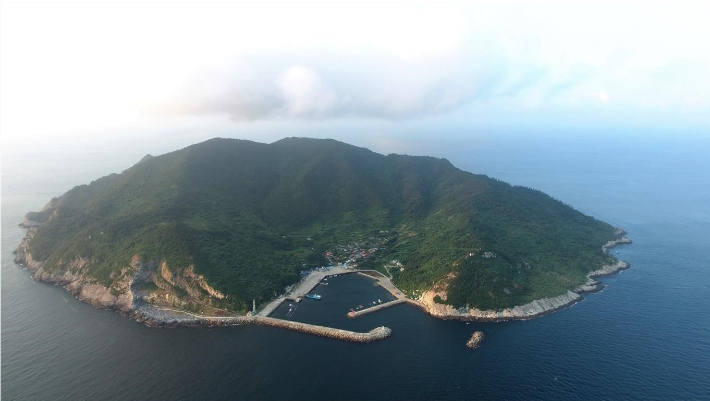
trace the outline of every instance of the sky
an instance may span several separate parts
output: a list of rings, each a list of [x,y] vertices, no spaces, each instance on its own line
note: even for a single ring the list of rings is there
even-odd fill
[[[443,138],[454,143],[475,135],[513,132],[520,136],[552,131],[564,135],[592,135],[603,132],[692,132],[710,136],[710,23],[710,2],[670,1],[588,2],[482,1],[467,3],[410,4],[296,3],[123,3],[81,2],[3,3],[0,10],[0,137],[4,147],[63,141],[112,138],[118,140],[181,138],[188,142],[220,136],[245,138],[268,142],[287,136],[334,137],[381,150],[426,152],[415,145],[420,138]]]

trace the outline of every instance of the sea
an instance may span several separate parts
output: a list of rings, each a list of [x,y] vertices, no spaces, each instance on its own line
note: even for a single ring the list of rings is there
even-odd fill
[[[13,263],[13,252],[25,233],[18,225],[27,211],[37,211],[52,198],[75,186],[130,167],[147,153],[162,154],[188,144],[176,141],[70,144],[55,143],[2,149],[1,400],[565,400],[710,400],[710,135],[689,135],[667,132],[653,135],[623,133],[532,135],[496,135],[459,138],[455,147],[430,147],[430,155],[448,158],[456,167],[543,191],[585,213],[624,229],[635,243],[613,249],[614,256],[631,263],[631,269],[603,280],[606,289],[565,310],[529,321],[478,323],[437,320],[406,304],[354,319],[346,318],[348,309],[389,298],[387,293],[362,276],[346,275],[330,278],[329,285],[316,287],[323,300],[306,300],[296,305],[282,304],[275,316],[364,332],[381,325],[392,328],[392,337],[372,344],[353,344],[270,327],[191,328],[153,329],[109,311],[100,310],[79,301],[61,287],[33,281],[25,269]],[[466,340],[478,329],[486,335],[480,349],[466,349]]]

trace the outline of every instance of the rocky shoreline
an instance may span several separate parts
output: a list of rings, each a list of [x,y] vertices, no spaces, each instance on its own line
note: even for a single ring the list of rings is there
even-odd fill
[[[92,281],[87,280],[79,274],[73,274],[69,270],[60,274],[46,271],[44,269],[44,263],[34,259],[28,249],[28,245],[35,232],[36,227],[27,227],[27,233],[15,253],[15,262],[29,270],[34,280],[62,286],[78,299],[104,309],[115,309],[125,314],[130,314],[133,310],[133,295],[130,289],[130,282],[126,292],[121,294],[114,294],[110,289]],[[81,258],[74,262],[79,270],[84,262]]]
[[[385,327],[375,329],[368,333],[357,333],[317,326],[309,327],[290,324],[297,323],[260,316],[241,316],[207,317],[176,310],[167,310],[146,304],[130,290],[135,277],[126,277],[124,285],[124,292],[116,294],[112,290],[78,274],[73,274],[69,271],[59,274],[48,272],[43,269],[43,262],[35,261],[27,248],[36,228],[23,222],[22,226],[27,229],[27,234],[15,252],[15,262],[27,268],[31,273],[34,280],[63,286],[78,299],[104,309],[113,309],[126,316],[154,327],[201,326],[207,327],[258,324],[284,328],[308,333],[314,335],[356,342],[370,342],[389,337],[391,330]],[[402,297],[403,301],[418,307],[431,316],[446,320],[454,320],[490,322],[533,319],[571,306],[583,299],[582,294],[601,291],[604,287],[596,278],[609,276],[630,268],[629,264],[623,261],[618,262],[588,273],[586,283],[562,295],[532,301],[526,304],[500,310],[481,310],[474,308],[461,308],[457,309],[452,306],[435,302],[434,298],[437,294],[432,291],[425,292],[418,301]],[[633,243],[630,239],[624,236],[601,247],[606,254],[615,246]],[[80,270],[82,259],[74,262]]]
[[[34,259],[28,249],[28,244],[34,234],[35,226],[22,225],[28,232],[15,252],[15,262],[24,267],[31,273],[34,280],[62,286],[78,299],[101,309],[113,309],[125,316],[152,327],[177,327],[181,326],[200,327],[251,325],[263,325],[296,331],[317,336],[358,343],[368,343],[388,338],[392,333],[391,329],[382,326],[365,333],[344,330],[260,316],[237,316],[209,317],[197,315],[184,311],[156,307],[145,303],[142,299],[131,291],[133,280],[137,277],[130,277],[125,284],[125,292],[115,295],[111,289],[93,281],[88,280],[79,274],[73,274],[69,270],[60,274],[44,271],[44,263]],[[80,258],[74,267],[80,270],[82,262]]]
[[[630,264],[621,260],[612,265],[606,265],[599,269],[587,274],[587,282],[562,295],[532,301],[526,304],[499,310],[482,310],[475,308],[455,308],[451,305],[441,304],[433,301],[437,293],[433,291],[424,292],[419,300],[409,300],[409,303],[422,309],[431,316],[446,320],[455,320],[485,322],[493,322],[517,320],[529,320],[555,312],[571,306],[585,298],[580,294],[600,292],[605,286],[595,279],[612,275],[630,268]],[[607,254],[613,247],[623,244],[632,244],[631,240],[625,236],[609,242],[602,246],[602,251]],[[618,230],[619,235],[625,235],[624,230]]]

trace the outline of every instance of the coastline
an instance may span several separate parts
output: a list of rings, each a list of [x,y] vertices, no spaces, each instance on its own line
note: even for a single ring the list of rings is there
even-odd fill
[[[28,251],[28,244],[37,226],[20,225],[28,231],[15,252],[15,262],[29,270],[34,280],[62,286],[78,299],[101,309],[114,309],[123,315],[152,327],[203,326],[207,327],[258,324],[284,328],[321,336],[356,342],[370,342],[389,337],[391,330],[385,327],[375,329],[368,333],[357,333],[320,326],[305,327],[290,321],[267,317],[280,303],[292,296],[304,295],[324,277],[333,274],[355,273],[359,271],[316,272],[297,285],[291,294],[274,299],[255,316],[204,316],[192,314],[186,311],[162,308],[149,305],[131,291],[134,277],[128,277],[123,284],[126,291],[115,296],[109,288],[68,271],[60,275],[44,271],[42,262],[36,261]],[[620,260],[612,265],[606,265],[587,274],[587,282],[558,296],[535,300],[523,305],[497,310],[482,310],[474,308],[459,308],[434,302],[434,297],[439,294],[433,291],[425,291],[418,300],[408,298],[386,277],[377,278],[368,276],[397,298],[394,304],[405,303],[418,307],[431,316],[439,319],[484,322],[492,322],[534,319],[569,307],[585,299],[582,295],[601,291],[605,286],[595,279],[613,275],[631,267],[628,263]],[[622,244],[632,244],[631,240],[621,231],[623,236],[602,246],[603,252],[608,253],[610,249]],[[370,311],[366,309],[353,317],[373,312],[382,308]]]
[[[485,322],[494,322],[518,320],[528,320],[543,316],[569,307],[583,300],[583,294],[595,293],[601,291],[605,286],[595,279],[613,275],[630,268],[630,264],[624,261],[618,260],[616,264],[604,266],[587,274],[587,282],[558,296],[534,300],[525,304],[499,310],[482,310],[475,308],[455,308],[450,305],[436,303],[434,299],[437,293],[433,291],[424,292],[418,301],[409,299],[409,303],[420,308],[430,315],[434,317],[446,320],[455,320]],[[632,243],[624,231],[620,230],[621,238],[608,242],[602,246],[602,251],[608,254],[609,250],[619,245]]]
[[[138,278],[140,271],[124,283],[126,292],[116,295],[108,288],[68,271],[61,274],[46,272],[43,268],[43,263],[34,259],[28,249],[29,241],[34,234],[35,227],[20,225],[28,231],[16,250],[14,261],[28,270],[31,274],[33,280],[62,286],[79,300],[86,302],[100,309],[111,309],[126,317],[145,324],[150,327],[205,327],[259,325],[275,327],[327,338],[359,343],[370,343],[388,338],[392,333],[391,329],[384,326],[377,327],[367,332],[357,332],[310,324],[273,318],[266,316],[201,316],[186,311],[149,305],[132,292],[133,279]],[[75,267],[81,268],[81,261]]]

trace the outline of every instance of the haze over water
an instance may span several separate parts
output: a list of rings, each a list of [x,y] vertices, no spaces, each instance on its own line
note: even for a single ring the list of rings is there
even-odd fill
[[[569,309],[531,321],[473,324],[436,320],[405,304],[350,321],[344,316],[349,306],[383,297],[380,290],[357,278],[340,277],[323,292],[324,298],[319,304],[303,302],[293,318],[362,331],[384,324],[394,330],[392,338],[373,344],[351,344],[268,327],[154,329],[77,301],[62,288],[32,281],[27,271],[12,262],[12,253],[25,233],[17,226],[26,212],[39,210],[52,197],[106,174],[125,170],[147,153],[161,154],[189,143],[136,143],[126,146],[96,142],[90,146],[2,149],[2,400],[151,399],[313,399],[423,399],[538,399],[542,400],[637,399],[710,399],[710,384],[710,142],[707,138],[669,134],[658,136],[635,135],[581,136],[494,136],[468,141],[462,139],[457,147],[429,146],[426,154],[448,158],[456,167],[539,189],[588,214],[628,231],[635,244],[614,249],[616,256],[631,263],[632,269],[602,281],[609,287]],[[487,335],[481,349],[470,351],[463,345],[474,330],[482,330]],[[337,287],[348,293],[338,300],[334,295]]]

